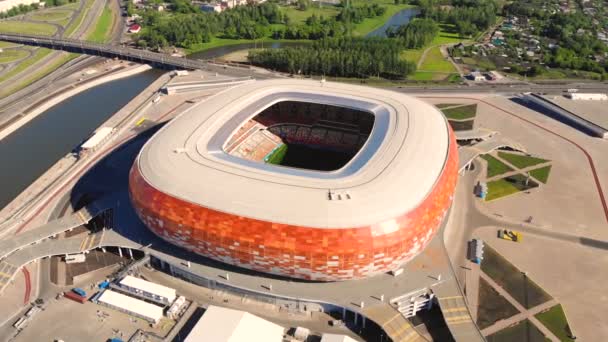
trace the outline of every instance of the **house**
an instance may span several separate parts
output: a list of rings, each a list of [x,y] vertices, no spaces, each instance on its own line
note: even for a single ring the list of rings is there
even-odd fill
[[[473,72],[471,72],[468,76],[468,78],[476,82],[483,81],[487,80],[486,79],[486,77],[481,73],[477,71]]]
[[[131,33],[135,33],[135,34],[140,32],[141,30],[141,26],[138,24],[133,24],[129,26],[128,32]]]

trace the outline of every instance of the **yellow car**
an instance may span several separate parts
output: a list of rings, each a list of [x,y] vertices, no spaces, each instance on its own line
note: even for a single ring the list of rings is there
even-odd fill
[[[504,229],[502,229],[498,231],[498,237],[505,240],[516,242],[521,242],[523,237],[524,236],[520,233],[521,232]]]

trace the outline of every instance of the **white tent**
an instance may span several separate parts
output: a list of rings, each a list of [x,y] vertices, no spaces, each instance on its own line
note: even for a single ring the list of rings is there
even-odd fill
[[[203,341],[224,342],[250,342],[254,336],[256,341],[272,342],[274,341],[281,342],[284,334],[284,328],[278,325],[246,312],[237,310],[214,306],[210,306],[205,312],[202,317],[196,324],[186,338],[184,342],[199,342]]]

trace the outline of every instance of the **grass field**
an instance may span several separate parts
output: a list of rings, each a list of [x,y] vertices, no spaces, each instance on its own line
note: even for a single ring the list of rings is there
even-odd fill
[[[93,42],[101,43],[105,42],[109,40],[113,25],[114,17],[111,10],[109,6],[105,6],[101,15],[97,20],[95,24],[94,29],[87,37],[86,40]]]
[[[428,71],[446,73],[456,73],[457,71],[453,64],[447,59],[443,56],[440,50],[440,47],[432,47],[427,53],[419,68],[420,71]]]
[[[528,277],[487,244],[484,246],[484,258],[481,265],[481,269],[491,278],[502,287],[517,301],[526,308],[531,308],[550,300],[552,297],[536,284]]]
[[[532,177],[546,185],[551,169],[551,165],[540,168],[536,169],[535,169],[529,172]]]
[[[535,165],[543,163],[548,162],[548,160],[543,159],[525,155],[511,153],[505,152],[498,152],[498,156],[503,159],[515,166],[519,168],[524,168]]]
[[[521,174],[517,174],[512,176],[507,177],[494,181],[488,183],[488,193],[486,199],[488,201],[496,199],[516,193],[521,191],[525,191],[534,188],[539,184],[532,180],[529,180],[526,186],[526,181],[527,177]]]
[[[35,73],[24,79],[20,79],[18,82],[14,83],[7,87],[3,87],[0,91],[0,96],[4,96],[11,93],[18,91],[22,89],[43,77],[55,70],[72,59],[76,58],[79,55],[74,53],[69,53],[56,60],[52,63],[41,68]],[[18,65],[20,66],[25,63],[30,61],[33,58],[31,58]],[[43,57],[52,51],[45,49],[40,49],[43,50],[48,51],[48,53],[44,54]],[[40,59],[36,59],[37,62]]]
[[[477,104],[468,105],[452,108],[442,110],[442,111],[448,119],[459,120],[465,120],[474,118],[476,116],[477,108]]]
[[[451,103],[439,103],[441,104],[436,104],[435,106],[440,109],[446,108],[450,107],[461,106],[461,104]]]
[[[479,302],[477,324],[481,330],[492,325],[499,320],[508,318],[520,312],[502,296],[487,283],[484,279],[480,279],[479,283],[478,304]]]
[[[64,33],[64,37],[69,37],[79,28],[88,12],[92,6],[94,2],[94,0],[81,0],[86,2],[83,8],[83,9],[71,24],[66,29]]]
[[[428,71],[417,71],[413,74],[409,76],[408,75],[408,79],[416,81],[444,81],[449,79],[449,78],[452,74],[447,73],[443,73]]]
[[[493,177],[511,171],[513,171],[513,169],[494,157],[488,154],[480,156],[487,161],[487,177]]]
[[[409,50],[405,50],[400,53],[400,58],[417,63],[420,58],[421,58],[424,51],[423,49],[407,49]]]
[[[8,79],[21,72],[43,58],[52,51],[48,49],[41,48],[35,51],[33,56],[25,60],[20,63],[13,69],[7,73],[0,76],[0,83]],[[2,89],[3,92],[6,89]]]
[[[24,22],[18,21],[4,21],[0,23],[0,32],[9,33],[16,33],[36,35],[40,35],[49,36],[55,34],[57,30],[55,26],[43,23]]]
[[[462,121],[447,120],[454,131],[462,131],[469,130],[473,129],[474,124],[474,120]]]
[[[0,63],[9,63],[23,58],[29,55],[27,51],[21,50],[9,49],[11,50],[5,50],[2,52],[0,52]]]
[[[563,342],[575,341],[571,338],[572,334],[569,325],[561,304],[559,304],[549,309],[534,316],[540,321],[554,334]]]
[[[74,12],[66,9],[56,9],[52,10],[39,12],[34,12],[29,18],[36,21],[51,21],[53,22],[68,19],[72,16],[73,13]]]
[[[282,144],[281,146],[272,151],[265,161],[270,164],[279,165],[281,164],[287,152],[288,147],[286,144]]]
[[[515,342],[513,341],[522,342],[541,342],[550,341],[550,339],[546,338],[541,331],[528,320],[526,319],[515,325],[504,329],[486,337],[487,342]]]
[[[336,6],[326,5],[320,7],[317,5],[311,5],[308,9],[304,11],[298,10],[296,6],[289,6],[281,7],[282,12],[290,17],[291,23],[297,24],[301,24],[305,23],[306,19],[314,14],[318,16],[323,16],[327,18],[336,16],[339,12],[340,9]]]

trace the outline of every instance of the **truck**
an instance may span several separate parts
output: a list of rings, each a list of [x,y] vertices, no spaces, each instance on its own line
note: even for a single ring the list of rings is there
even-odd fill
[[[66,292],[64,295],[64,297],[70,299],[79,303],[84,304],[87,300],[88,299],[84,296],[81,296],[75,293],[70,291],[71,292]]]
[[[72,291],[73,292],[81,296],[82,297],[86,297],[86,293],[83,289],[79,288],[73,288]]]
[[[521,242],[523,237],[521,233],[517,231],[514,231],[506,229],[502,229],[498,231],[498,238],[506,240],[516,242]]]

